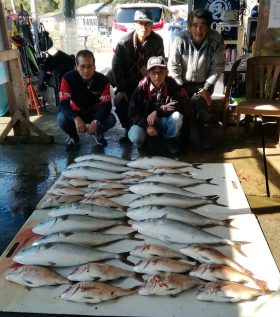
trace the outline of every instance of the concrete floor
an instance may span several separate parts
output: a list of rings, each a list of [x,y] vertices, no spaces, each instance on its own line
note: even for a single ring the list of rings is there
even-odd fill
[[[77,151],[68,153],[64,151],[63,143],[65,136],[56,126],[54,115],[45,112],[40,117],[34,116],[29,117],[38,127],[50,135],[54,135],[55,143],[48,145],[37,144],[29,145],[0,145],[0,216],[1,220],[0,249],[0,254],[4,251],[10,242],[32,212],[38,202],[73,158],[77,156],[92,153],[102,153],[128,159],[135,159],[138,155],[137,149],[130,145],[123,146],[118,143],[118,138],[124,133],[118,124],[107,134],[108,145],[104,150],[96,145],[89,136],[82,136],[82,145]],[[240,141],[236,143],[234,139],[235,127],[228,127],[226,136],[223,136],[221,127],[215,129],[216,148],[210,152],[204,152],[200,150],[186,149],[178,158],[185,161],[201,163],[206,162],[228,162],[233,164],[244,191],[254,211],[257,210],[257,217],[279,269],[280,267],[280,250],[279,243],[280,221],[280,204],[277,200],[280,196],[280,162],[279,158],[280,149],[277,145],[276,131],[273,127],[267,131],[267,154],[271,194],[275,199],[269,199],[261,204],[255,204],[255,197],[266,197],[266,191],[263,170],[263,165],[260,146],[260,137],[254,130],[248,135],[241,131]],[[0,134],[10,119],[9,117],[0,117]],[[274,202],[274,209],[270,208]]]

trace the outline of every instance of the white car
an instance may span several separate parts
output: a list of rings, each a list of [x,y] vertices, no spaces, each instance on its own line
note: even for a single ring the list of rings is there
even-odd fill
[[[128,3],[126,4],[122,4],[117,6],[115,10],[114,20],[113,20],[111,40],[113,48],[114,49],[121,38],[126,34],[134,30],[134,17],[135,11],[144,8],[149,10],[152,12],[153,22],[153,27],[152,29],[162,37],[164,42],[165,56],[168,57],[169,47],[169,43],[170,35],[168,29],[167,30],[168,23],[172,16],[172,10],[166,6],[161,4],[155,3]]]

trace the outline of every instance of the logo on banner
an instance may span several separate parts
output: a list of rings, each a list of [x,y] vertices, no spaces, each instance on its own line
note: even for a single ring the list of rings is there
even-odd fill
[[[208,0],[205,7],[211,12],[212,12],[213,19],[212,28],[216,29],[216,26],[222,19],[225,11],[232,10],[231,0]]]

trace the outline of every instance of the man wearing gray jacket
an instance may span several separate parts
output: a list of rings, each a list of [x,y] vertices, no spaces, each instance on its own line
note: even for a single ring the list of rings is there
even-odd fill
[[[169,71],[171,75],[181,87],[181,95],[185,97],[185,117],[190,120],[184,120],[194,126],[194,122],[198,123],[199,129],[199,140],[203,149],[209,149],[213,146],[211,138],[211,96],[214,90],[214,87],[224,69],[224,42],[222,36],[216,31],[211,29],[212,17],[211,12],[205,9],[197,9],[189,13],[188,22],[188,30],[181,32],[174,40],[169,61]],[[190,105],[190,98],[197,93],[198,100],[193,108]],[[184,138],[188,137],[185,134]],[[185,127],[188,129],[191,127]]]

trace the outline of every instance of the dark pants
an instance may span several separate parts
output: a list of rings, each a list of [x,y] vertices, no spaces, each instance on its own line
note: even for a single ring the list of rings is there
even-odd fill
[[[131,98],[133,92],[135,88],[134,87],[130,87],[126,92],[128,98],[128,102],[124,99],[121,100],[118,104],[114,103],[115,108],[115,112],[117,115],[121,124],[124,129],[129,130],[132,124],[130,118],[129,120],[128,112],[129,106],[129,102]]]
[[[74,139],[78,139],[79,138],[75,125],[74,121],[69,119],[63,115],[62,111],[57,114],[57,122],[60,128],[70,137]],[[106,131],[114,126],[116,122],[116,120],[115,116],[111,113],[102,121],[100,121],[101,130],[102,132],[106,132]],[[88,124],[92,122],[96,117],[96,113],[95,113],[88,115],[84,116],[80,114],[79,115],[83,120],[86,124]]]

